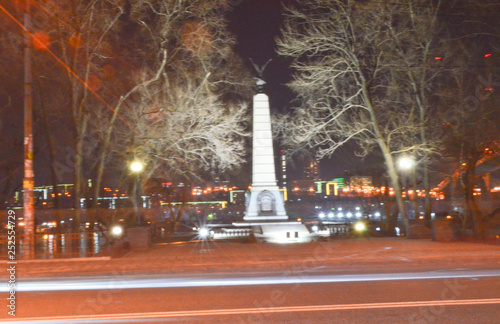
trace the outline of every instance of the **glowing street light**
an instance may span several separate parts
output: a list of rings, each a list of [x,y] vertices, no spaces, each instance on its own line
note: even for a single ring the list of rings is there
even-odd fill
[[[209,238],[210,232],[207,228],[200,228],[199,232],[198,233],[200,238],[205,239]]]
[[[415,160],[409,157],[401,157],[398,161],[398,165],[401,170],[409,170],[415,166]]]
[[[362,222],[358,222],[354,225],[354,229],[358,232],[363,232],[367,230],[366,224]]]
[[[130,165],[130,170],[135,173],[137,173],[142,172],[144,168],[144,164],[142,162],[136,161]]]
[[[120,225],[116,225],[111,228],[111,234],[116,237],[121,237],[123,233],[123,227],[119,226]]]
[[[406,175],[411,174],[413,180],[414,194],[413,200],[414,204],[414,213],[416,218],[418,214],[418,198],[416,180],[416,162],[413,158],[402,156],[398,161],[398,165],[400,170],[402,170],[403,176],[403,184],[405,188],[406,186]],[[406,195],[410,198],[410,191],[406,187],[407,192]]]

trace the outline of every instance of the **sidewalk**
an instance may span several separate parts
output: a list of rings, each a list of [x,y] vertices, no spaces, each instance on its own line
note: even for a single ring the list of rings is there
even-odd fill
[[[69,260],[47,260],[17,261],[17,278],[44,277],[108,276],[170,274],[175,275],[246,272],[246,273],[266,271],[300,272],[304,271],[345,272],[371,270],[375,269],[380,272],[408,269],[432,269],[481,268],[500,269],[500,246],[462,242],[442,243],[425,240],[410,240],[402,238],[368,238],[364,239],[342,239],[316,243],[283,245],[251,243],[215,242],[199,242],[180,244],[166,244],[156,245],[146,251],[132,251],[120,258],[100,258]],[[0,277],[7,278],[7,272],[2,270]],[[1,262],[6,266],[6,261]]]

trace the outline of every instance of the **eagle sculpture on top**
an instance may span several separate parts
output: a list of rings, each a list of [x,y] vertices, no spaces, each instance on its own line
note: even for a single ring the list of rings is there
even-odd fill
[[[264,71],[267,66],[272,60],[273,59],[270,59],[262,66],[257,65],[250,57],[250,60],[253,66],[257,73],[257,77],[254,77],[259,94],[263,92],[263,88],[266,83],[264,79],[264,74],[263,76]]]

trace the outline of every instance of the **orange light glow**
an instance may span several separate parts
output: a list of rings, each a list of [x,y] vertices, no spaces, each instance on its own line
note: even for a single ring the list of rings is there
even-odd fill
[[[101,87],[101,82],[99,78],[94,75],[90,75],[88,79],[87,78],[86,86],[92,91],[98,91]]]
[[[81,47],[82,45],[82,41],[81,37],[76,35],[72,35],[69,39],[68,41],[69,45],[75,48],[76,49]]]
[[[199,55],[202,54],[211,48],[211,44],[213,39],[211,32],[203,23],[199,22],[188,22],[185,27],[181,38],[182,42],[186,49]]]
[[[115,70],[112,66],[108,64],[103,67],[102,72],[104,76],[104,77],[109,78],[113,77],[115,74]]]
[[[43,32],[36,32],[34,33],[33,34],[33,39],[32,37],[33,47],[37,50],[47,50],[50,44],[50,39],[49,35]]]

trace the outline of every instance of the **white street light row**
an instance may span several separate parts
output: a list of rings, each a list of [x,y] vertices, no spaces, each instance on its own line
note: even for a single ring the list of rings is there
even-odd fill
[[[353,217],[353,213],[352,212],[348,212],[345,214],[342,212],[338,212],[336,216],[338,217],[336,218],[343,218],[345,215],[348,219]],[[332,212],[330,212],[326,215],[324,212],[322,212],[318,214],[318,216],[320,219],[324,219],[327,215],[329,217],[327,218],[334,218],[335,216],[336,215]],[[362,217],[362,213],[359,211],[354,214],[355,217],[360,218]],[[380,216],[380,212],[379,214],[378,212],[374,215],[378,216],[376,215]]]

